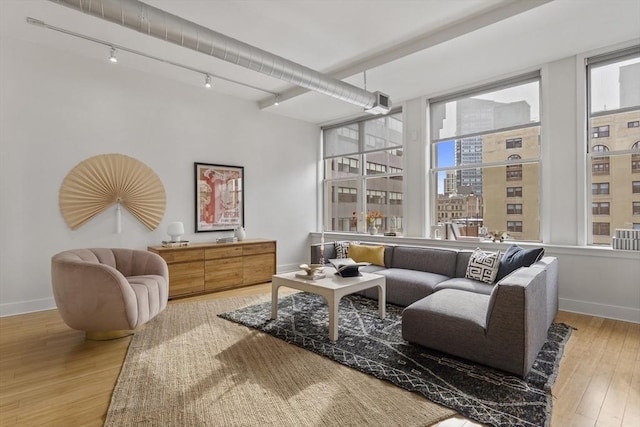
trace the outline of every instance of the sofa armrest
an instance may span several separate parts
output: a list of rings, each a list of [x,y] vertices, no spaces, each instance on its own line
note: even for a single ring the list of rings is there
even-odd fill
[[[487,314],[487,337],[497,348],[501,348],[503,352],[496,352],[495,356],[502,359],[499,364],[510,367],[506,370],[519,373],[524,376],[531,368],[540,350],[546,339],[548,327],[547,322],[546,270],[539,268],[529,268],[520,269],[508,276],[497,284],[492,293]]]
[[[547,328],[551,325],[557,314],[559,305],[558,286],[558,261],[556,257],[543,257],[541,260],[531,265],[532,268],[538,268],[546,270],[546,283],[545,290],[546,288],[547,312]]]

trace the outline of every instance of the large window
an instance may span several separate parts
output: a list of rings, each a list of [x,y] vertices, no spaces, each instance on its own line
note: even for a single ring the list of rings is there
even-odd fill
[[[631,228],[637,213],[636,205],[640,205],[640,196],[634,184],[640,171],[640,128],[634,125],[640,118],[640,47],[638,47],[587,59],[588,99],[588,119],[589,139],[587,149],[591,173],[589,177],[591,188],[590,212],[593,231],[589,242],[595,244],[610,245],[616,228]],[[602,215],[607,216],[607,222],[603,221]]]
[[[364,217],[370,212],[379,211],[383,217],[376,219],[375,224],[381,232],[392,231],[403,232],[403,177],[404,171],[403,148],[403,124],[401,111],[384,116],[368,117],[354,122],[323,129],[324,165],[325,178],[324,182],[326,204],[324,230],[331,231],[365,232],[367,228]]]
[[[467,230],[483,226],[490,230],[508,230],[514,239],[540,241],[539,216],[540,103],[540,79],[538,73],[528,75],[440,98],[430,100],[431,180],[438,191],[433,194],[434,215],[432,222],[454,221],[464,226]],[[519,197],[516,204],[507,198]],[[516,221],[511,218],[515,215],[523,219]]]

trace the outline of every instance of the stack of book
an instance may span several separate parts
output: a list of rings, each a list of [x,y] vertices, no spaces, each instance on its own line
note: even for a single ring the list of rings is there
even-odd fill
[[[640,230],[632,229],[616,229],[612,244],[613,249],[631,250],[636,251],[640,251]]]
[[[189,245],[189,241],[183,240],[179,241],[162,241],[162,247],[170,247],[168,248],[175,247],[180,247],[187,246]]]

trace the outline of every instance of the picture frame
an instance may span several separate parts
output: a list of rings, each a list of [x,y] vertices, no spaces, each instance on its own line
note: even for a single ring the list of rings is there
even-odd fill
[[[204,232],[233,230],[240,227],[244,227],[244,167],[196,162],[194,166],[195,190],[195,232]]]

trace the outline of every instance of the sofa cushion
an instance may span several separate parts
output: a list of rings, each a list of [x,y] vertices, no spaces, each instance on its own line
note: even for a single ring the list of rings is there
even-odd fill
[[[456,265],[457,251],[450,249],[431,248],[403,246],[396,246],[394,250],[391,267],[396,268],[413,270],[433,273],[449,277],[454,277]]]
[[[486,342],[486,314],[491,296],[473,294],[458,290],[446,289],[409,305],[402,313],[402,337],[409,342],[474,360],[474,355],[479,351],[482,352]]]
[[[528,267],[542,258],[544,254],[544,248],[540,248],[524,249],[513,243],[505,252],[501,259],[495,281],[499,281],[512,272],[522,267]]]
[[[366,266],[361,271],[367,271],[371,268],[378,269],[369,271],[386,277],[386,302],[392,304],[403,306],[407,306],[433,293],[436,285],[448,278],[444,276],[431,273],[400,269],[383,269],[373,266]],[[377,299],[377,288],[371,288],[357,293],[372,299]]]
[[[362,245],[351,243],[348,250],[349,256],[352,259],[357,262],[367,262],[374,265],[383,266],[385,265],[384,260],[385,250],[385,246]]]
[[[485,252],[478,247],[472,254],[470,258],[465,276],[465,278],[482,281],[489,284],[493,283],[496,277],[500,260],[500,251],[494,252]]]
[[[489,284],[479,281],[462,277],[456,277],[439,283],[435,286],[434,291],[436,292],[445,289],[453,289],[462,290],[479,294],[490,295],[495,285],[493,284]]]
[[[463,250],[459,250],[457,255],[456,264],[456,268],[454,277],[459,278],[464,278],[467,270],[469,259],[474,251],[465,249]]]

